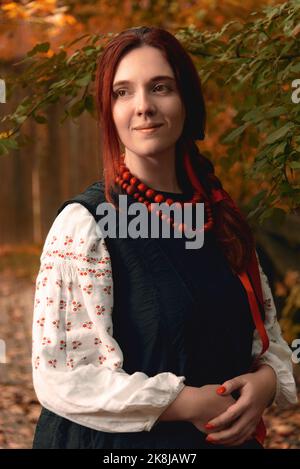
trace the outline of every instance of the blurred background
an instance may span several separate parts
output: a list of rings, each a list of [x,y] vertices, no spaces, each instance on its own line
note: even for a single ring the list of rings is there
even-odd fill
[[[279,197],[267,200],[271,205],[263,206],[261,202],[272,186],[273,178],[268,179],[269,168],[259,167],[256,157],[261,138],[268,134],[268,129],[256,127],[256,134],[238,132],[236,140],[227,135],[239,121],[242,102],[251,109],[258,107],[256,99],[270,87],[269,83],[257,85],[259,79],[254,76],[257,95],[251,84],[247,90],[240,87],[238,97],[233,86],[227,84],[212,54],[210,61],[200,62],[205,55],[196,32],[203,32],[205,50],[210,52],[210,45],[223,54],[223,62],[229,67],[230,60],[224,59],[228,50],[217,34],[230,22],[236,20],[244,25],[254,12],[269,8],[262,16],[267,19],[271,34],[273,21],[285,14],[285,31],[294,30],[293,41],[299,41],[295,25],[288,25],[288,9],[279,11],[284,2],[263,0],[225,1],[201,0],[191,1],[71,0],[67,1],[49,0],[12,2],[3,0],[0,4],[0,76],[8,85],[6,102],[0,102],[0,201],[0,335],[1,343],[0,378],[0,448],[30,448],[37,419],[41,408],[34,393],[31,377],[31,328],[35,282],[43,242],[62,202],[80,192],[102,176],[100,147],[101,135],[96,121],[93,99],[93,62],[99,50],[94,47],[100,34],[116,33],[130,27],[144,25],[160,26],[175,34],[183,28],[182,39],[194,56],[197,65],[203,68],[203,87],[208,116],[206,138],[201,144],[201,151],[212,159],[225,188],[244,210],[252,215],[251,222],[256,235],[259,256],[275,297],[279,320],[289,345],[300,336],[300,231],[299,192],[288,193],[299,190],[299,175],[300,147],[296,148],[289,174],[285,172],[287,186],[280,186]],[[273,406],[265,412],[269,431],[266,443],[267,448],[300,448],[300,410],[298,404],[291,409],[280,411]],[[68,74],[71,70],[80,71],[76,84],[80,99],[67,88]],[[291,137],[281,130],[281,137],[268,142],[278,157],[281,153],[279,147]],[[57,72],[56,90],[63,89],[58,99],[50,99],[49,91],[56,68]],[[82,42],[64,47],[84,35],[95,35],[95,41],[86,46]],[[33,50],[34,68],[30,71],[24,58]],[[260,178],[245,177],[254,167]],[[82,73],[83,55],[90,72]],[[300,69],[297,57],[293,71],[300,76]],[[294,364],[295,374],[299,383],[299,364]],[[273,112],[272,118],[281,119],[283,112]],[[276,33],[276,38],[286,44],[286,38]],[[283,91],[291,89],[290,85],[283,84]],[[44,44],[37,51],[36,44]],[[9,121],[16,127],[6,126]],[[228,35],[229,43],[235,39]],[[227,68],[227,75],[234,74]],[[74,100],[68,108],[70,98]]]

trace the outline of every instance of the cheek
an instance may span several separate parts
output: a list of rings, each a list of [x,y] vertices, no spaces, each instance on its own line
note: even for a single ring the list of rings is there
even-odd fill
[[[184,109],[180,100],[178,99],[175,101],[170,102],[166,108],[166,112],[171,120],[175,123],[175,122],[179,124],[183,119],[184,121]]]
[[[128,128],[129,123],[128,118],[125,107],[119,105],[115,105],[112,111],[112,115],[115,123],[116,128],[121,132]]]

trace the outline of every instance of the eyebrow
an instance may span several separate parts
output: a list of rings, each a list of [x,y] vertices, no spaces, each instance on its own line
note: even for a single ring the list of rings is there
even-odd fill
[[[175,80],[173,77],[165,75],[159,75],[154,77],[149,80],[150,83],[153,82],[160,80],[171,80],[175,82]],[[132,83],[128,80],[120,80],[122,81],[118,81],[113,84],[113,87],[120,85],[124,85]]]

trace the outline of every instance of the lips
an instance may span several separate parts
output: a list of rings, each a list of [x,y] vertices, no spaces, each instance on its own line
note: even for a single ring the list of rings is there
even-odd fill
[[[148,125],[143,127],[141,126],[134,128],[136,130],[148,130],[160,127],[164,124],[150,124]]]

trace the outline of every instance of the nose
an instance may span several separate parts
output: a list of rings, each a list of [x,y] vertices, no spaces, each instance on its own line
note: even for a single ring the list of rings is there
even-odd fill
[[[139,115],[143,114],[147,115],[151,115],[155,114],[156,111],[156,107],[147,90],[142,89],[137,93],[136,98],[136,113]]]

